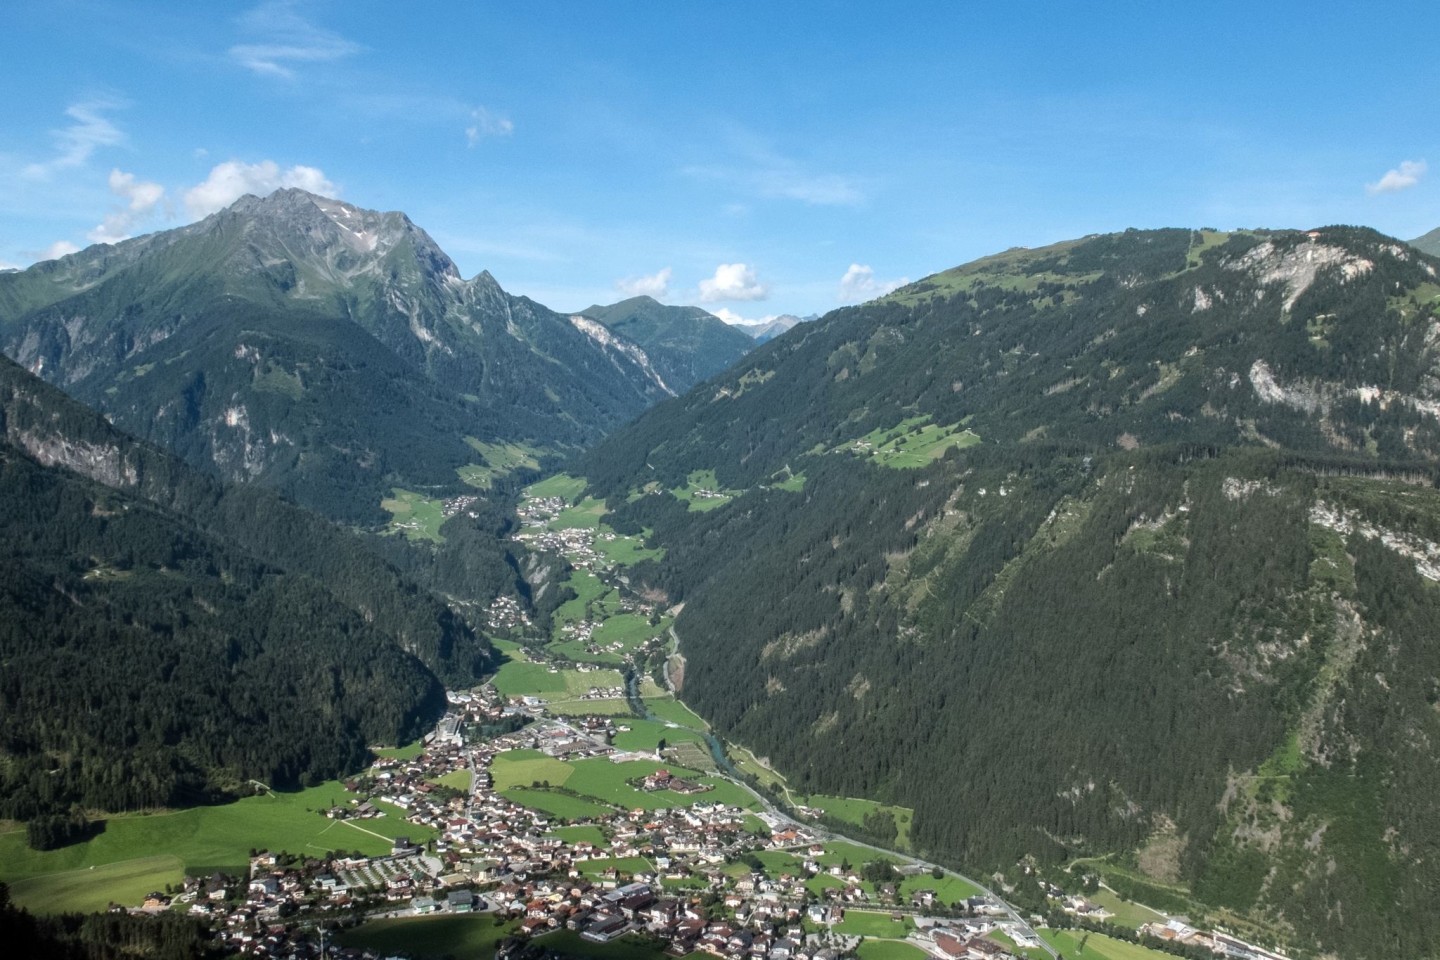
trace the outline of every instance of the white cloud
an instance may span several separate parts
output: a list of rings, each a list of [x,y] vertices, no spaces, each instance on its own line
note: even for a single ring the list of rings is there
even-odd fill
[[[465,129],[468,145],[473,147],[482,139],[489,137],[503,137],[510,136],[514,129],[513,123],[508,117],[494,112],[481,105],[470,112],[470,125]]]
[[[122,105],[115,100],[92,100],[70,105],[65,112],[74,122],[65,128],[53,132],[57,150],[55,156],[49,160],[28,165],[24,171],[25,176],[36,179],[45,179],[58,170],[78,167],[87,162],[97,148],[122,144],[125,135],[103,114]]]
[[[241,27],[257,37],[258,42],[233,45],[229,51],[231,57],[243,66],[259,75],[290,79],[295,77],[294,65],[333,62],[358,52],[361,47],[336,33],[314,25],[294,11],[292,2],[273,0],[255,7],[241,18]]]
[[[273,161],[266,160],[254,165],[233,160],[220,163],[212,169],[205,181],[187,191],[183,200],[191,217],[198,219],[225,207],[246,194],[265,195],[282,188],[298,188],[313,193],[332,197],[338,195],[338,189],[318,168],[296,165],[283,170]]]
[[[911,282],[907,277],[884,281],[876,280],[873,269],[867,265],[852,263],[839,282],[838,301],[845,303],[852,303],[883,296]]]
[[[710,311],[715,316],[730,325],[752,325],[768,323],[776,319],[780,315],[767,315],[757,318],[747,318],[727,308],[721,307]]]
[[[55,260],[67,255],[78,252],[80,248],[75,244],[65,240],[58,240],[36,254],[36,261]]]
[[[1366,192],[1372,195],[1402,191],[1416,185],[1427,170],[1426,161],[1406,161],[1400,162],[1398,167],[1387,171],[1377,182],[1366,185]]]
[[[111,211],[101,224],[89,231],[87,238],[95,243],[115,243],[128,238],[134,225],[150,213],[164,196],[165,190],[159,183],[137,181],[135,175],[112,168],[108,181],[111,192],[126,201],[125,206]]]
[[[713,277],[699,281],[700,299],[705,302],[728,301],[755,301],[767,299],[769,292],[768,286],[759,282],[753,270],[745,263],[718,264]]]
[[[615,284],[616,289],[628,297],[649,296],[660,300],[668,297],[672,268],[666,267],[654,274],[620,279]]]

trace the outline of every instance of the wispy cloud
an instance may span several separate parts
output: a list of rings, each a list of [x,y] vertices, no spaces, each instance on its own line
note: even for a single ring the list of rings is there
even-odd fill
[[[769,295],[769,287],[759,281],[753,269],[744,263],[718,264],[713,276],[699,282],[700,299],[705,302],[734,301],[757,301],[766,299]]]
[[[624,278],[615,282],[616,289],[628,297],[641,296],[648,296],[658,299],[665,299],[668,295],[672,269],[668,266],[653,274]]]
[[[839,282],[838,301],[844,303],[853,303],[883,296],[909,283],[908,277],[891,280],[877,280],[871,266],[852,263]]]
[[[78,252],[80,248],[75,244],[66,240],[57,240],[41,251],[29,251],[34,257],[37,262],[58,259],[64,256]]]
[[[250,10],[239,20],[243,30],[255,37],[255,42],[234,45],[228,51],[233,60],[259,75],[287,79],[295,78],[297,66],[333,62],[355,54],[361,49],[359,45],[334,32],[316,25],[299,14],[290,0],[271,0]]]
[[[749,141],[742,144],[738,162],[727,164],[711,164],[693,165],[683,168],[685,174],[692,177],[726,184],[748,195],[765,199],[786,199],[819,206],[855,206],[866,200],[859,178],[836,173],[815,171],[792,159],[780,155],[748,138],[740,138]]]
[[[473,109],[470,114],[469,121],[465,131],[468,145],[473,147],[483,139],[490,137],[508,137],[514,132],[514,124],[508,117],[490,110],[486,107],[482,106]]]
[[[97,243],[115,243],[128,238],[135,225],[153,211],[166,192],[164,187],[157,183],[137,180],[134,174],[122,172],[118,168],[111,171],[108,180],[110,192],[125,201],[124,206],[113,210],[105,216],[103,222],[88,232],[87,239]]]
[[[317,168],[298,164],[282,170],[275,161],[267,160],[254,164],[232,160],[216,165],[204,181],[187,191],[183,200],[191,217],[198,219],[225,207],[246,194],[264,196],[278,189],[291,187],[326,196],[338,196],[338,188]]]
[[[1425,160],[1415,161],[1406,160],[1400,163],[1398,167],[1387,171],[1378,181],[1366,185],[1366,192],[1372,195],[1397,192],[1414,187],[1428,170]]]
[[[56,153],[50,160],[29,164],[24,170],[24,174],[31,179],[45,179],[58,170],[76,168],[86,163],[98,148],[122,144],[126,136],[104,115],[123,106],[123,102],[113,99],[93,99],[73,104],[64,111],[73,122],[64,128],[53,131]]]

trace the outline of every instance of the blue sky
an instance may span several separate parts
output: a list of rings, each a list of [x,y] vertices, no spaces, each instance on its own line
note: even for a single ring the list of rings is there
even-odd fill
[[[565,311],[643,291],[733,317],[820,312],[997,250],[1135,226],[1296,227],[1358,222],[1408,239],[1440,225],[1440,76],[1433,45],[1440,19],[1434,3],[870,3],[372,2],[162,3],[11,0],[0,19],[0,78],[7,93],[0,134],[0,265],[21,266],[70,247],[181,225],[250,190],[303,185],[369,208],[404,210],[442,245],[467,277],[488,268],[506,288]]]

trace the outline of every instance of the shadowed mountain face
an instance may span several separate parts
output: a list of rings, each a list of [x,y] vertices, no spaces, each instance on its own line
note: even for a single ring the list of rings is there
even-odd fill
[[[731,366],[757,345],[750,337],[699,307],[663,305],[649,296],[638,296],[607,306],[593,305],[581,313],[599,321],[611,330],[633,341],[643,349],[668,386],[678,394]]]
[[[1370,230],[1331,228],[1307,232],[1134,231],[988,257],[789,332],[679,400],[653,409],[582,456],[576,467],[614,510],[607,522],[626,532],[650,531],[665,557],[631,569],[632,584],[678,603],[685,698],[729,737],[772,759],[797,792],[870,797],[915,808],[911,837],[923,851],[1014,877],[1021,857],[1057,864],[1107,854],[1136,899],[1230,925],[1217,911],[1241,915],[1278,940],[1344,957],[1425,956],[1440,950],[1440,919],[1421,892],[1440,888],[1435,826],[1440,820],[1440,645],[1432,625],[1440,619],[1440,262]],[[702,511],[674,495],[699,479],[722,500]]]
[[[377,213],[296,190],[281,190],[263,199],[248,197],[194,225],[83,252],[0,277],[0,347],[22,365],[106,413],[116,423],[230,479],[259,480],[335,517],[377,520],[379,499],[393,486],[437,489],[456,484],[456,469],[478,460],[466,437],[484,442],[513,441],[548,450],[582,447],[671,393],[641,348],[588,320],[564,316],[503,290],[487,272],[467,281],[428,236],[401,213]]]
[[[365,760],[368,744],[397,742],[420,735],[443,708],[443,684],[470,685],[489,667],[490,647],[445,606],[364,549],[354,535],[256,486],[230,487],[129,436],[60,391],[0,357],[0,638],[0,758],[0,817],[20,819],[68,811],[71,805],[114,811],[212,800],[234,795],[251,778],[282,788],[311,784],[354,769]]]

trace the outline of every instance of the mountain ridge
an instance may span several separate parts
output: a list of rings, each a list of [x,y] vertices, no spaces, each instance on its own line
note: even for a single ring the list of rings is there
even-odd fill
[[[581,311],[581,315],[592,318],[639,345],[651,359],[673,393],[679,394],[731,366],[753,348],[754,343],[741,332],[699,307],[664,305],[650,296],[640,295],[608,305],[595,304]]]
[[[1033,885],[1026,864],[1052,871],[1081,856],[1138,898],[1180,896],[1177,912],[1227,916],[1267,940],[1302,952],[1363,957],[1434,952],[1440,929],[1412,893],[1440,883],[1440,862],[1392,852],[1425,846],[1440,767],[1422,746],[1440,733],[1428,677],[1440,650],[1419,625],[1439,612],[1430,582],[1440,548],[1439,261],[1361,227],[1301,231],[1131,231],[999,254],[928,277],[873,303],[843,309],[756,350],[725,375],[647,413],[574,461],[620,532],[647,532],[665,557],[631,568],[631,583],[678,604],[685,698],[724,736],[770,758],[796,791],[866,797],[915,808],[911,839],[930,855]],[[725,499],[697,513],[678,495],[700,475]]]
[[[230,479],[260,480],[333,517],[374,523],[389,487],[456,488],[456,471],[479,459],[464,437],[560,450],[584,445],[668,393],[636,347],[623,337],[598,340],[558,313],[504,291],[487,271],[466,282],[435,242],[402,213],[378,213],[290,188],[262,198],[249,196],[193,225],[79,252],[0,279],[0,344],[8,355],[133,430]]]

